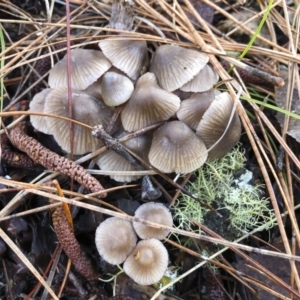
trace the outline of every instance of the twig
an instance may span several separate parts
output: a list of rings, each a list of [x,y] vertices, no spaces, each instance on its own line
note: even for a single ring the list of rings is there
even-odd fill
[[[284,79],[280,77],[274,76],[267,72],[256,68],[254,68],[239,61],[235,61],[237,66],[235,66],[235,68],[239,74],[242,79],[248,84],[250,83],[253,84],[268,86],[273,86],[280,87],[284,86]],[[223,60],[221,63],[225,69],[229,69],[230,65],[228,62]]]
[[[92,133],[94,136],[103,140],[107,148],[114,151],[125,159],[139,170],[144,170],[143,166],[138,159],[137,159],[129,152],[127,148],[105,131],[102,125],[98,125],[93,129]],[[153,200],[159,198],[161,194],[160,190],[154,187],[148,175],[144,175],[142,182],[142,199],[146,199]]]
[[[34,267],[25,255],[19,249],[13,242],[5,232],[0,228],[0,235],[1,237],[5,242],[14,252],[22,261],[36,278],[37,278],[38,281],[42,283],[42,285],[46,288],[49,293],[55,300],[59,300],[57,296],[56,296],[54,292],[48,285],[43,278],[39,273]]]

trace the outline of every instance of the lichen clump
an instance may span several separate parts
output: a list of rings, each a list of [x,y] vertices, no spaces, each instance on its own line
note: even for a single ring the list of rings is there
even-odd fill
[[[227,155],[220,159],[211,162],[207,162],[205,166],[197,170],[196,174],[196,179],[189,184],[187,188],[193,195],[206,202],[218,211],[220,215],[211,212],[195,200],[184,194],[174,207],[174,217],[177,221],[179,228],[196,231],[200,231],[194,224],[192,220],[199,222],[220,233],[224,237],[232,239],[237,237],[263,225],[266,224],[262,229],[268,229],[274,225],[267,222],[275,218],[268,199],[263,196],[263,185],[255,185],[251,183],[252,177],[252,173],[244,168],[246,158],[239,146],[231,150]],[[212,225],[216,222],[216,226]]]

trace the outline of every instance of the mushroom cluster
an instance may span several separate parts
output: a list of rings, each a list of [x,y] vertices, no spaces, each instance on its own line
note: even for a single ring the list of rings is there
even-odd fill
[[[165,226],[172,227],[173,221],[171,213],[164,205],[159,203],[150,202],[140,206],[135,213],[136,222],[132,222],[115,217],[108,218],[99,225],[96,231],[95,238],[95,243],[99,253],[102,258],[109,263],[114,265],[124,263],[123,267],[126,274],[130,277],[137,283],[143,285],[149,285],[155,283],[160,280],[167,268],[168,264],[168,253],[165,247],[160,240],[164,239],[168,235],[169,231],[165,229],[148,226],[138,221],[141,219]],[[142,240],[137,243],[137,234]]]
[[[118,130],[117,138],[129,132],[134,132],[159,122],[166,122],[153,132],[152,136],[143,136],[125,145],[160,171],[166,173],[184,173],[191,172],[202,166],[207,159],[212,160],[222,157],[238,142],[241,132],[241,124],[232,99],[227,92],[221,93],[213,89],[219,78],[213,67],[208,64],[209,58],[205,53],[173,45],[162,45],[157,48],[149,64],[147,43],[143,41],[123,39],[107,39],[100,40],[99,46],[102,51],[82,49],[71,50],[71,73],[73,112],[73,118],[78,121],[93,126],[101,123],[106,129],[116,106],[121,106],[120,118],[122,126],[113,129]],[[30,110],[67,117],[69,113],[67,91],[67,58],[65,57],[50,70],[49,79],[49,88],[35,96],[30,105]],[[69,125],[67,121],[50,117],[31,116],[31,122],[35,128],[47,134],[52,134],[63,150],[70,152],[69,135]],[[97,149],[99,142],[90,132],[79,125],[74,125],[74,154],[81,154]],[[110,150],[97,159],[97,164],[101,169],[113,171],[130,171],[136,169],[121,157]],[[116,181],[127,182],[138,179],[138,177],[111,175]]]
[[[99,92],[92,93],[84,91],[94,83],[107,71],[111,68],[111,64],[101,51],[81,49],[74,49],[71,53],[71,81],[72,91],[71,95],[72,99],[72,117],[77,121],[92,126],[94,126],[100,123],[106,127],[109,123],[114,111],[113,107],[108,107],[102,100],[98,98]],[[50,70],[48,82],[50,87],[35,95],[30,104],[29,111],[36,112],[42,112],[68,118],[69,115],[67,81],[67,61],[66,56]],[[30,119],[34,128],[46,134],[52,134],[57,142],[64,151],[70,153],[71,149],[69,135],[69,122],[59,118],[31,115]],[[79,125],[74,124],[74,137],[73,154],[80,155],[98,149],[101,143],[96,138],[91,135],[90,130]]]

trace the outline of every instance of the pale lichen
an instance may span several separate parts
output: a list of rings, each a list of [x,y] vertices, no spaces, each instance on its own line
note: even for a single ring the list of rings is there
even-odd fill
[[[263,185],[252,185],[252,173],[243,168],[246,160],[244,152],[238,146],[233,149],[223,158],[207,163],[195,173],[196,177],[186,188],[195,196],[206,202],[217,210],[224,218],[220,218],[217,214],[211,212],[196,201],[187,195],[183,195],[177,202],[174,207],[174,216],[177,221],[177,226],[182,229],[199,231],[197,227],[193,224],[193,219],[217,231],[223,236],[232,239],[264,224],[269,224],[261,228],[267,229],[271,226],[269,221],[275,218],[268,199],[263,196]]]

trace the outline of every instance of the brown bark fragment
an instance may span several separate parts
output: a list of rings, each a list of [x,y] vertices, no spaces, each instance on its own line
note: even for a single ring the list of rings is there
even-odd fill
[[[82,251],[78,242],[75,236],[72,228],[70,224],[67,219],[63,209],[62,205],[53,210],[52,214],[52,218],[53,226],[55,230],[57,237],[63,249],[69,258],[72,262],[76,270],[82,275],[88,279],[96,279],[99,277],[96,272],[93,268],[91,262],[84,252]]]
[[[10,137],[11,141],[15,147],[24,152],[35,162],[43,166],[48,169],[55,171],[60,172],[72,178],[82,185],[87,188],[92,192],[98,192],[104,189],[98,180],[97,180],[92,176],[81,166],[76,164],[72,161],[53,152],[43,146],[37,141],[33,138],[26,135],[25,130],[26,127],[25,122],[21,122],[12,129],[11,128]],[[106,193],[99,195],[102,197],[106,197]]]

